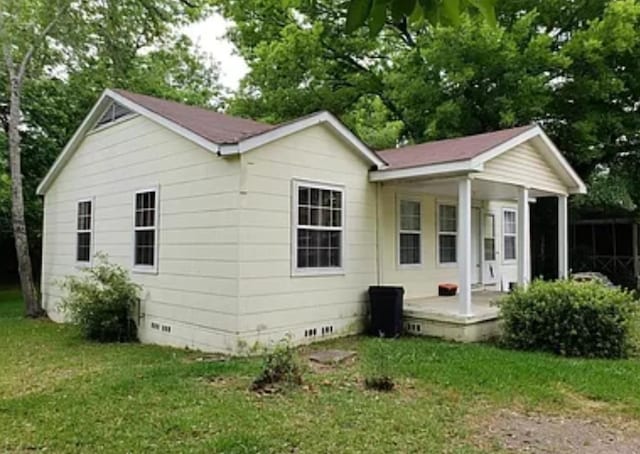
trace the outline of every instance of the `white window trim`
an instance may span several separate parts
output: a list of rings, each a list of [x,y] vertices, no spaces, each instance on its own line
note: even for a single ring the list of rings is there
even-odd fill
[[[93,266],[94,244],[94,235],[95,213],[95,197],[87,198],[76,200],[75,235],[75,242],[74,259],[76,267],[83,268]],[[86,230],[82,230],[78,229],[79,205],[83,202],[90,202],[91,206],[90,229]],[[89,261],[81,261],[77,259],[78,245],[78,233],[90,233],[89,254]]]
[[[158,267],[159,221],[160,199],[160,189],[158,185],[134,191],[132,199],[132,271],[136,273],[157,274],[158,272]],[[138,265],[135,263],[136,245],[136,230],[155,230],[154,241],[154,266],[144,265]],[[136,200],[138,193],[155,192],[155,202],[154,223],[154,227],[136,227],[135,223],[136,217]]]
[[[502,255],[502,264],[517,264],[518,248],[518,214],[517,209],[513,208],[503,208],[501,213],[502,217],[502,221],[501,225],[502,229],[501,243]],[[513,212],[515,215],[515,227],[516,231],[515,234],[507,234],[505,227],[505,212]],[[507,259],[506,255],[505,240],[506,236],[514,237],[515,239],[514,250],[515,254],[515,258],[511,259]]]
[[[421,198],[417,196],[409,196],[401,195],[396,198],[396,229],[397,233],[396,238],[397,243],[396,252],[396,262],[398,269],[419,269],[423,267],[423,248],[424,244],[423,239],[423,206]],[[420,239],[419,242],[420,247],[419,252],[419,259],[418,263],[402,264],[400,260],[401,254],[401,243],[400,238],[402,233],[413,234],[418,234]],[[403,230],[401,227],[401,205],[402,201],[416,202],[419,204],[420,216],[420,230]]]
[[[346,243],[345,239],[346,235],[346,193],[344,185],[294,178],[291,185],[292,195],[291,199],[292,203],[291,208],[291,277],[345,275],[345,257]],[[340,191],[341,195],[341,227],[302,226],[312,230],[332,230],[341,232],[340,267],[297,268],[297,258],[298,230],[300,227],[298,223],[298,190],[300,186],[327,190]]]
[[[437,267],[442,268],[446,268],[457,267],[458,263],[457,259],[458,255],[457,238],[458,238],[457,225],[458,220],[457,219],[457,202],[444,200],[436,202],[436,217],[435,215],[436,223],[435,229],[436,233],[436,263]],[[452,206],[456,208],[456,230],[455,234],[456,240],[456,261],[452,262],[441,262],[440,253],[440,234],[452,235],[454,232],[440,231],[440,206]]]

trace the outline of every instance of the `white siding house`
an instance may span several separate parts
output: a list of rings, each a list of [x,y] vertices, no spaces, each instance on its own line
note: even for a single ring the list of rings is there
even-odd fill
[[[367,289],[371,285],[402,285],[409,303],[438,295],[438,283],[451,282],[460,285],[459,297],[447,301],[447,308],[469,321],[474,321],[473,289],[505,290],[512,281],[524,284],[530,279],[528,255],[528,205],[538,197],[559,197],[560,274],[566,276],[566,196],[584,190],[583,184],[539,127],[535,126],[375,153],[367,147],[326,111],[275,127],[127,92],[107,90],[60,156],[38,189],[44,198],[42,305],[53,320],[65,320],[57,308],[61,292],[56,282],[90,264],[95,253],[102,252],[131,271],[132,278],[143,286],[144,298],[136,321],[141,341],[211,351],[234,352],[246,345],[276,341],[289,334],[297,343],[362,331],[367,319]]]

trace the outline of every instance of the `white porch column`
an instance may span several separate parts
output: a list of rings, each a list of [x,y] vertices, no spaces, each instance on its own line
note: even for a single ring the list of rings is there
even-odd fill
[[[564,279],[568,277],[568,217],[567,196],[558,196],[558,272],[558,276],[560,279]]]
[[[457,262],[459,273],[459,310],[462,315],[472,315],[471,292],[472,258],[471,249],[471,179],[465,178],[458,182],[457,229]]]
[[[530,270],[530,239],[529,190],[525,187],[520,187],[518,194],[518,205],[517,252],[517,260],[518,286],[525,286],[531,281]]]

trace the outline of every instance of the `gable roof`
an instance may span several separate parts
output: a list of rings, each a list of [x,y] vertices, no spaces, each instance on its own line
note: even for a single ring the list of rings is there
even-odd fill
[[[482,171],[486,162],[530,140],[538,144],[537,148],[544,157],[565,183],[571,193],[586,193],[586,186],[582,180],[555,145],[538,124],[481,134],[432,142],[399,148],[380,151],[376,153],[388,164],[385,168],[373,171],[370,175],[371,181],[382,181],[409,178],[442,176]]]
[[[535,127],[535,124],[458,138],[441,140],[397,148],[382,150],[376,152],[388,165],[387,169],[397,169],[452,162],[471,159]]]
[[[125,90],[115,89],[114,92],[144,108],[174,123],[183,127],[205,139],[217,144],[226,144],[237,143],[242,140],[275,128],[273,125],[223,114],[207,109],[179,103],[145,95],[130,92]]]
[[[209,110],[121,90],[106,89],[64,148],[38,187],[37,194],[43,195],[75,152],[85,136],[108,107],[114,102],[163,126],[219,156],[225,156],[244,153],[317,124],[325,124],[344,142],[354,150],[363,160],[378,168],[385,168],[385,162],[368,147],[333,115],[325,111],[316,113],[279,125],[272,125],[230,116]]]

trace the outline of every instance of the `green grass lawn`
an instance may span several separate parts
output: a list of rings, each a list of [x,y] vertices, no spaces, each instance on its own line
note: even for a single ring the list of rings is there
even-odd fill
[[[306,372],[304,388],[282,394],[260,396],[247,390],[261,363],[255,359],[239,359],[220,362],[195,361],[197,353],[143,345],[98,345],[82,341],[73,327],[23,319],[19,293],[0,289],[0,451],[46,450],[50,452],[355,452],[498,452],[492,440],[483,441],[483,422],[501,409],[566,414],[596,414],[600,417],[640,421],[640,361],[620,361],[564,359],[548,355],[507,351],[484,345],[462,345],[417,338],[394,340],[388,346],[398,383],[398,390],[384,394],[363,390],[359,363],[323,372]],[[351,338],[332,342],[328,345],[358,350],[361,361],[371,354],[372,339]]]

